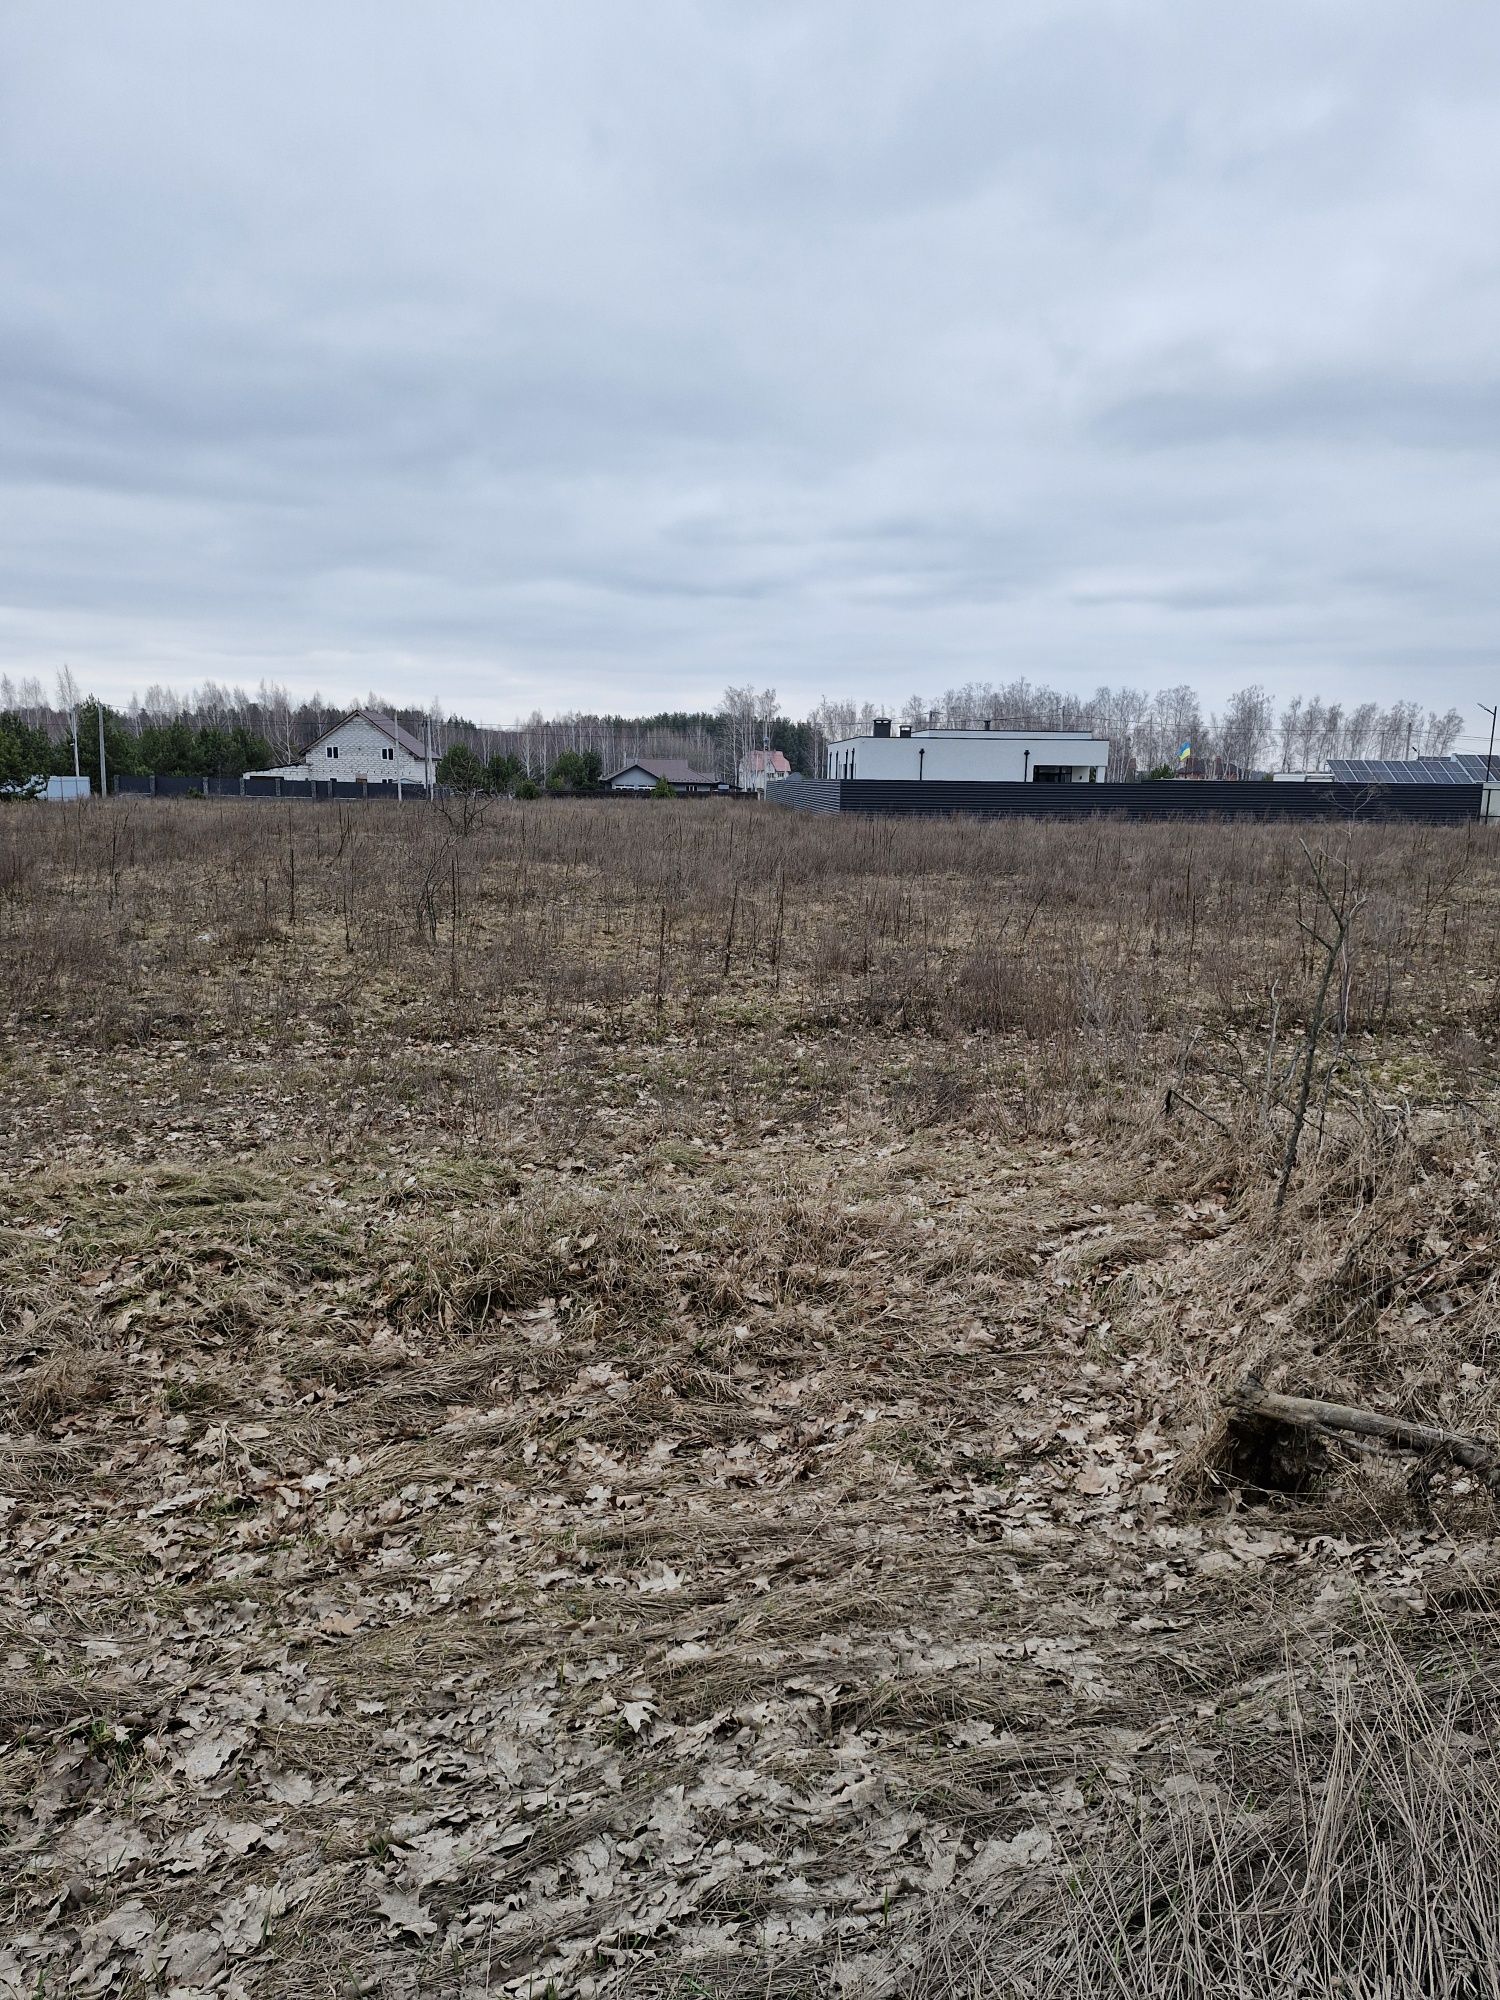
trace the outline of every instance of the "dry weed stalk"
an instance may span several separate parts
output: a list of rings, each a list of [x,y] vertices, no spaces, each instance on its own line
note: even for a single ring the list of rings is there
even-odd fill
[[[1007,1909],[953,1913],[933,1926],[903,2000],[1260,2000],[1395,2000],[1395,1995],[1490,2000],[1500,1991],[1500,1884],[1492,1860],[1500,1845],[1500,1769],[1487,1701],[1477,1710],[1461,1654],[1434,1681],[1405,1657],[1390,1634],[1376,1628],[1365,1644],[1335,1658],[1320,1681],[1287,1667],[1281,1728],[1244,1742],[1244,1780],[1237,1796],[1194,1775],[1190,1761],[1151,1798],[1111,1807],[1102,1830],[1075,1841],[1060,1834],[1061,1864],[1039,1885],[1018,1879]]]

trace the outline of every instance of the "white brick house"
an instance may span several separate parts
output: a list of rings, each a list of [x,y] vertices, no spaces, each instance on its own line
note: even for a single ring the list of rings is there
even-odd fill
[[[427,780],[427,765],[422,742],[390,718],[368,710],[357,710],[326,731],[305,752],[298,775],[320,779],[387,781],[421,784]]]

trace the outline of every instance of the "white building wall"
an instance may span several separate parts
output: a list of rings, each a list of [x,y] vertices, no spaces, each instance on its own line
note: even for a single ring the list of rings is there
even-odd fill
[[[411,755],[362,716],[347,720],[308,753],[304,761],[308,775],[317,779],[385,781],[424,784],[426,776],[425,760]],[[394,758],[383,757],[383,751],[394,750]],[[338,750],[337,758],[327,754],[332,747]]]
[[[856,737],[829,744],[824,776],[838,778],[852,773],[854,779],[893,780],[1023,782],[1031,779],[1037,767],[1069,767],[1075,781],[1087,782],[1091,771],[1102,782],[1108,762],[1109,745],[1084,733],[1048,735],[979,731],[968,733],[916,733],[909,737]]]
[[[612,779],[610,789],[615,790],[652,790],[658,781],[656,777],[637,766],[631,766]]]

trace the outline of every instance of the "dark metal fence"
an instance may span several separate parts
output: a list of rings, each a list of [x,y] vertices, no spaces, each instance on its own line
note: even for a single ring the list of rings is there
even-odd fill
[[[394,781],[364,783],[356,780],[323,780],[295,781],[276,778],[121,774],[111,778],[111,790],[121,795],[166,797],[239,798],[279,798],[289,800],[397,800],[398,792]],[[423,801],[428,795],[423,784],[403,782],[399,793],[403,800]],[[434,786],[431,795],[440,799],[448,796],[446,788]]]
[[[1148,820],[1226,817],[1289,821],[1350,819],[1460,823],[1482,816],[1485,787],[1478,785],[1377,785],[1175,781],[1081,784],[966,781],[855,780],[788,781],[768,788],[767,799],[774,804],[812,813],[835,814],[1056,818],[1101,815]],[[396,783],[344,780],[121,775],[111,779],[111,790],[133,796],[397,802]],[[402,783],[401,799],[420,803],[428,796],[423,785]],[[601,792],[595,798],[646,797],[651,795]],[[433,786],[434,799],[450,797],[449,788]]]
[[[854,779],[785,782],[767,790],[774,804],[814,813],[939,816],[953,814],[989,818],[1012,816],[1055,818],[1100,815],[1159,820],[1212,816],[1293,821],[1345,819],[1464,822],[1481,816],[1484,788],[1479,785],[1370,785],[1244,782],[1153,781],[1091,784],[1052,784],[974,781],[890,781]]]
[[[395,781],[314,780],[121,774],[110,778],[110,791],[123,795],[174,798],[279,798],[293,800],[397,800]],[[563,799],[624,800],[655,800],[651,790],[602,790],[551,795]],[[753,801],[759,796],[746,790],[714,793],[679,793],[674,796],[689,799],[724,797]],[[400,795],[403,800],[424,800],[428,795],[422,784],[403,782]],[[431,796],[439,801],[455,796],[450,787],[433,785]]]

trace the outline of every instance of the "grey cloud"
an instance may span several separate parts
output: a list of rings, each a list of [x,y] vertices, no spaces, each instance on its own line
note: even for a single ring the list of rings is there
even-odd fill
[[[1491,245],[1500,171],[1500,21],[1457,0],[1267,5],[955,0],[936,11],[877,1],[542,6],[331,0],[314,9],[83,0],[67,15],[26,3],[0,15],[0,665],[47,675],[61,659],[109,693],[145,678],[271,674],[332,693],[419,686],[480,715],[553,704],[654,709],[752,678],[797,705],[840,690],[885,700],[1005,670],[1072,683],[1194,678],[1208,702],[1251,670],[1269,686],[1399,696],[1410,662],[1440,703],[1486,697],[1500,419],[1500,274]]]
[[[1500,447],[1500,379],[1438,383],[1400,375],[1363,379],[1326,375],[1265,384],[1223,384],[1218,387],[1146,394],[1112,406],[1095,419],[1094,431],[1102,441],[1144,451],[1217,444],[1283,445],[1290,441],[1335,446],[1389,445],[1421,451],[1495,453]]]

